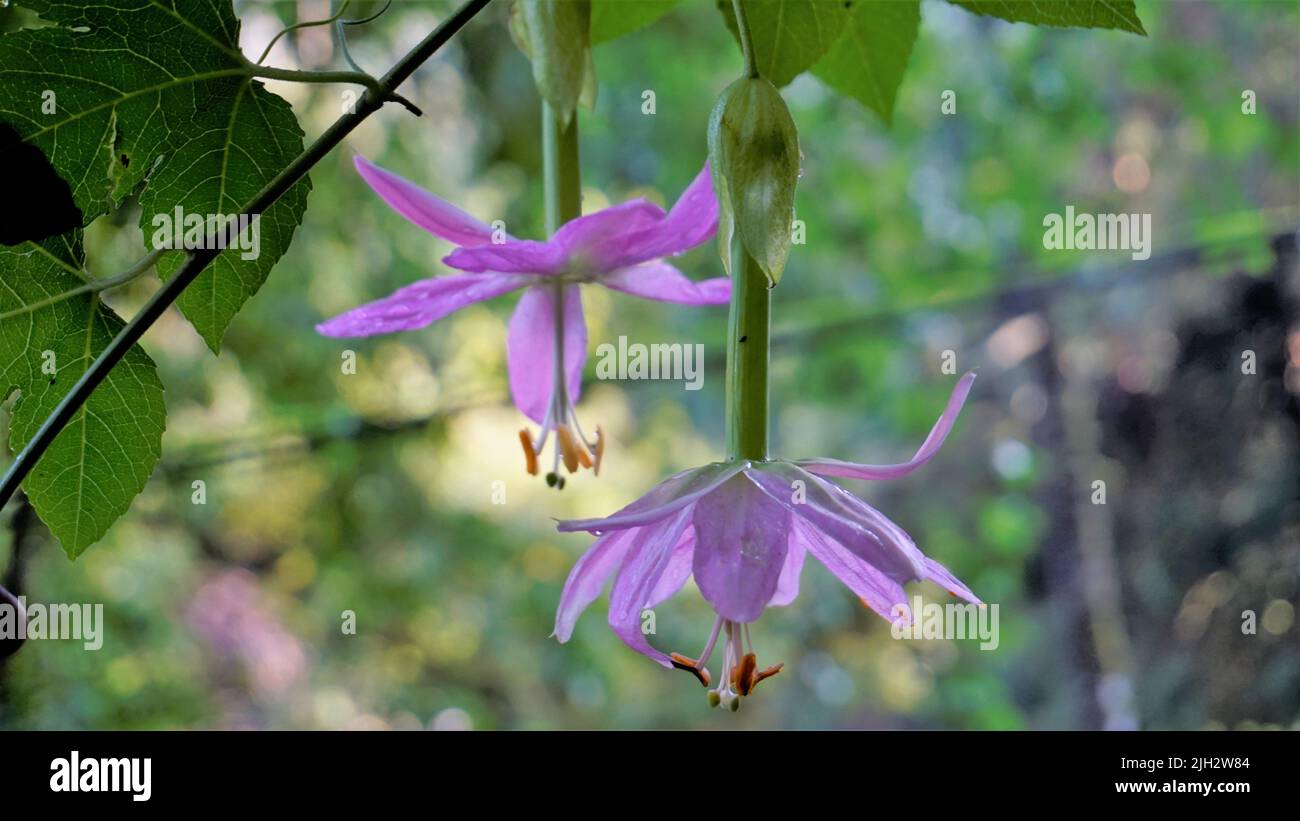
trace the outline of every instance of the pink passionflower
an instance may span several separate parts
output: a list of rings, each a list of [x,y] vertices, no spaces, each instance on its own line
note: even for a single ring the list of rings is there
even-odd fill
[[[759,670],[748,628],[768,606],[788,605],[798,594],[800,573],[808,553],[823,564],[871,609],[889,621],[906,615],[903,583],[929,579],[970,603],[983,603],[941,564],[923,555],[906,532],[874,508],[823,476],[876,480],[905,476],[933,457],[952,428],[975,378],[970,372],[958,381],[945,409],[914,457],[906,463],[878,466],[823,459],[722,462],[687,470],[670,477],[633,503],[607,518],[559,522],[561,532],[585,531],[599,536],[568,575],[557,611],[554,635],[563,643],[570,638],[577,619],[613,576],[608,615],[609,624],[625,644],[664,666],[688,670],[707,688],[712,680],[706,666],[720,635],[724,636],[722,676],[709,694],[711,704],[727,703],[734,710],[759,681],[780,671],[782,664]],[[640,614],[674,595],[691,576],[717,615],[703,650],[695,659],[678,653],[665,654],[651,646],[641,629]]]
[[[605,443],[600,427],[590,440],[579,425],[573,406],[580,394],[581,377],[587,354],[587,336],[579,285],[591,283],[643,298],[690,305],[719,305],[730,301],[730,281],[724,277],[693,282],[662,258],[682,253],[708,240],[717,231],[718,207],[707,164],[668,212],[648,201],[638,198],[567,222],[547,241],[519,240],[493,228],[407,180],[358,156],[354,162],[362,178],[395,210],[416,225],[459,246],[442,261],[464,273],[425,279],[401,288],[389,296],[348,311],[317,326],[319,333],[334,337],[355,337],[421,328],[465,306],[519,289],[526,289],[508,325],[507,352],[510,388],[516,406],[542,428],[535,439],[526,429],[519,431],[529,474],[538,473],[538,459],[551,433],[556,435],[555,457],[547,484],[564,486],[558,471],[561,459],[571,473],[584,466],[598,472]]]

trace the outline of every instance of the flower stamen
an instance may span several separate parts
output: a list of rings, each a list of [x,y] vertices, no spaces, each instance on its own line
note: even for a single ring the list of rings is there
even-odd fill
[[[526,470],[529,475],[537,475],[538,469],[537,453],[533,450],[533,444],[530,435],[526,429],[519,430],[519,438],[525,455],[526,463]]]
[[[603,431],[599,423],[596,428],[596,436],[594,448],[594,454],[593,471],[594,475],[598,476],[603,455],[605,443]]]
[[[538,460],[551,434],[555,434],[555,448],[551,469],[545,476],[548,486],[563,490],[565,479],[560,474],[561,462],[571,475],[583,468],[591,469],[598,476],[604,448],[603,430],[597,425],[595,440],[588,440],[583,432],[563,381],[563,373],[556,373],[556,381],[542,427],[535,441],[530,437],[526,429],[520,432],[520,442],[524,446],[527,472],[536,476]],[[562,348],[557,354],[557,360],[562,354]]]
[[[700,681],[701,685],[707,688],[711,682],[711,676],[707,669],[698,661],[675,652],[670,654],[670,661],[676,669],[686,670],[691,673]]]
[[[731,679],[733,687],[741,696],[748,696],[752,689],[756,666],[756,655],[752,652],[744,655],[740,662],[732,671]]]
[[[560,408],[552,408],[537,438],[533,439],[525,428],[519,431],[519,439],[524,451],[526,472],[530,475],[537,475],[539,471],[539,459],[552,433],[554,433],[555,447],[551,468],[545,475],[548,486],[563,489],[566,480],[560,474],[561,463],[571,473],[576,473],[581,468],[592,469],[597,476],[604,448],[603,430],[598,426],[595,441],[588,441],[583,435],[572,406]]]
[[[748,624],[735,623],[719,617],[705,651],[700,658],[706,660],[721,629],[725,632],[723,655],[723,675],[717,688],[709,691],[709,705],[716,707],[724,704],[733,712],[738,710],[741,698],[749,696],[759,682],[780,672],[785,666],[781,663],[758,671],[756,654],[754,650]]]
[[[567,425],[561,424],[556,429],[558,448],[566,468],[572,473],[576,472],[579,466],[578,447],[573,435]]]
[[[764,669],[756,674],[751,685],[751,690],[760,682],[765,679],[773,676],[780,672],[784,666],[783,662]]]
[[[579,465],[588,469],[592,468],[593,463],[585,441],[579,438],[568,425],[562,424],[557,426],[556,432],[559,445],[565,465],[571,473],[576,472]]]

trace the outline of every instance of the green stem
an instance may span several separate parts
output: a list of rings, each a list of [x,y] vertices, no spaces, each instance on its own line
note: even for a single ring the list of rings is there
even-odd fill
[[[553,108],[543,101],[542,113],[544,191],[546,228],[548,237],[553,236],[560,226],[581,215],[581,186],[577,116],[575,111],[567,128],[561,126]],[[555,413],[568,406],[564,345],[564,281],[557,279],[554,288],[554,383]],[[567,423],[568,419],[554,418],[554,423]]]
[[[399,103],[417,116],[422,116],[422,111],[410,101],[403,97],[371,75],[361,71],[343,71],[339,70],[315,71],[284,69],[247,63],[247,74],[252,77],[310,84],[354,84],[364,86],[372,96],[383,101],[391,101]]]
[[[4,313],[0,313],[0,320],[8,319],[17,316],[32,313],[63,301],[88,293],[99,292],[120,286],[137,278],[151,269],[162,255],[169,249],[161,248],[151,252],[126,270],[114,276],[90,280],[78,287]]]
[[[726,370],[727,457],[731,461],[742,460],[765,461],[768,455],[769,399],[768,376],[770,334],[770,289],[767,277],[745,248],[738,231],[731,238],[732,288],[729,316]],[[750,31],[742,0],[731,0],[747,78],[759,77]]]
[[[736,21],[738,38],[741,44],[744,62],[744,69],[747,76],[753,78],[759,76],[750,33],[745,12],[741,0],[732,0],[734,14]]]
[[[732,289],[728,331],[726,396],[728,460],[767,460],[768,450],[768,413],[769,405],[768,372],[770,328],[770,291],[767,278],[757,263],[745,250],[737,234],[732,240]]]
[[[207,242],[204,248],[191,251],[174,275],[163,285],[100,353],[40,426],[0,480],[0,509],[5,506],[54,440],[116,365],[179,296],[217,256],[221,250],[216,242]],[[266,185],[239,213],[248,215],[261,214],[305,176],[307,172],[359,125],[383,106],[386,96],[368,92],[357,103],[355,110],[340,117],[319,138]],[[403,57],[379,81],[379,91],[390,93],[436,52],[490,1],[469,0]]]
[[[566,128],[561,127],[559,120],[551,106],[543,102],[543,151],[546,228],[549,236],[554,234],[560,226],[581,215],[581,191],[577,118],[576,112]]]

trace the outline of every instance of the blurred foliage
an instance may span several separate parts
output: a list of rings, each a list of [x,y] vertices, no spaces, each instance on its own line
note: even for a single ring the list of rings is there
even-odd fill
[[[579,412],[612,436],[600,479],[579,475],[559,494],[524,476],[504,379],[503,335],[512,297],[473,307],[417,333],[353,341],[318,338],[315,321],[443,270],[446,247],[386,208],[351,170],[358,152],[484,217],[505,219],[517,237],[541,236],[540,112],[527,61],[510,42],[505,4],[495,4],[402,88],[426,116],[385,108],[317,167],[302,234],[228,332],[219,358],[174,314],[144,338],[164,377],[169,415],[162,465],[130,512],[75,566],[35,529],[14,566],[11,533],[0,537],[0,565],[32,601],[105,602],[105,647],[85,653],[76,642],[31,642],[0,672],[0,725],[19,728],[278,727],[931,727],[976,728],[1294,726],[1300,719],[1300,488],[1300,320],[1294,240],[1270,242],[1300,219],[1300,145],[1296,132],[1300,11],[1291,3],[1138,2],[1148,38],[1107,31],[1032,29],[928,1],[890,127],[804,74],[784,90],[805,153],[796,209],[808,230],[774,296],[774,451],[881,462],[908,455],[934,422],[952,380],[940,370],[945,350],[982,374],[955,434],[927,469],[899,483],[852,486],[1001,611],[999,648],[984,652],[972,641],[899,641],[825,571],[809,562],[797,602],[768,612],[753,630],[762,660],[787,664],[736,716],[708,710],[697,683],[626,650],[605,625],[599,600],[564,647],[547,638],[560,586],[587,537],[555,534],[551,519],[611,512],[672,471],[721,456],[724,310],[660,306],[592,288],[586,294],[591,341],[702,342],[708,359],[704,391],[669,382],[589,382]],[[740,66],[738,49],[712,2],[689,0],[645,29],[593,49],[600,89],[594,112],[580,111],[586,209],[641,195],[666,204],[704,163],[707,113]],[[1072,205],[1080,212],[1151,212],[1154,256],[1043,250],[1041,218]],[[398,2],[374,23],[348,30],[352,55],[379,72],[448,13],[450,3]],[[691,585],[657,611],[658,647],[694,653],[712,618]],[[283,24],[329,16],[325,2],[239,2],[245,51],[256,54]],[[131,204],[87,230],[87,252],[105,272],[130,265],[141,243]],[[340,64],[327,27],[297,31],[273,50],[270,64],[319,68]],[[269,84],[291,102],[310,138],[339,116],[342,89]],[[721,273],[715,248],[709,243],[678,261],[696,279]],[[119,313],[136,311],[152,286],[142,281],[110,297]],[[1242,349],[1258,351],[1257,374],[1240,373]],[[1258,613],[1258,634],[1242,635],[1241,611]],[[1258,114],[1241,114],[1242,90],[1256,92]],[[1091,504],[1094,480],[1107,480],[1107,504]],[[343,351],[357,351],[357,374],[340,372]],[[956,114],[940,113],[944,91],[955,91]],[[356,613],[356,636],[342,633],[344,611]],[[205,482],[206,505],[192,504],[195,480]],[[382,4],[354,3],[359,18]],[[491,504],[499,480],[508,503]]]

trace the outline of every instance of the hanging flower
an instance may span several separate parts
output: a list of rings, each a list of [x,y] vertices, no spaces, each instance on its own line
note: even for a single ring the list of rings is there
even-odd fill
[[[519,433],[529,474],[538,474],[538,460],[552,433],[556,440],[554,460],[546,478],[549,485],[563,487],[560,462],[572,473],[583,467],[599,472],[605,437],[599,425],[590,439],[582,430],[575,412],[587,350],[587,336],[579,285],[596,284],[641,298],[691,305],[727,304],[731,285],[726,277],[693,282],[662,258],[689,250],[713,237],[719,217],[707,164],[668,212],[641,198],[568,221],[547,241],[519,240],[500,232],[399,176],[358,157],[354,161],[360,175],[391,207],[416,225],[459,246],[442,261],[464,273],[422,280],[402,288],[389,296],[348,311],[317,326],[319,333],[334,337],[356,337],[421,328],[465,306],[525,288],[508,326],[507,353],[510,388],[516,406],[541,427],[535,438],[526,428]]]
[[[760,681],[779,672],[781,665],[759,669],[748,628],[768,606],[787,605],[798,596],[800,574],[807,554],[818,560],[875,612],[891,621],[905,602],[903,583],[929,579],[972,604],[982,602],[943,566],[922,554],[908,535],[880,512],[823,476],[876,480],[906,476],[933,457],[949,433],[975,379],[971,372],[958,381],[942,415],[910,462],[876,466],[821,459],[793,461],[739,461],[710,464],[676,474],[609,518],[560,522],[560,532],[586,531],[598,537],[569,573],[557,611],[554,635],[563,643],[570,638],[577,619],[613,576],[608,622],[625,644],[665,666],[688,670],[707,688],[713,683],[707,664],[721,635],[724,641],[721,677],[710,692],[710,703],[739,707],[738,697],[748,695]],[[691,576],[717,616],[702,652],[695,659],[678,653],[665,654],[651,646],[640,628],[640,614],[672,596]]]

